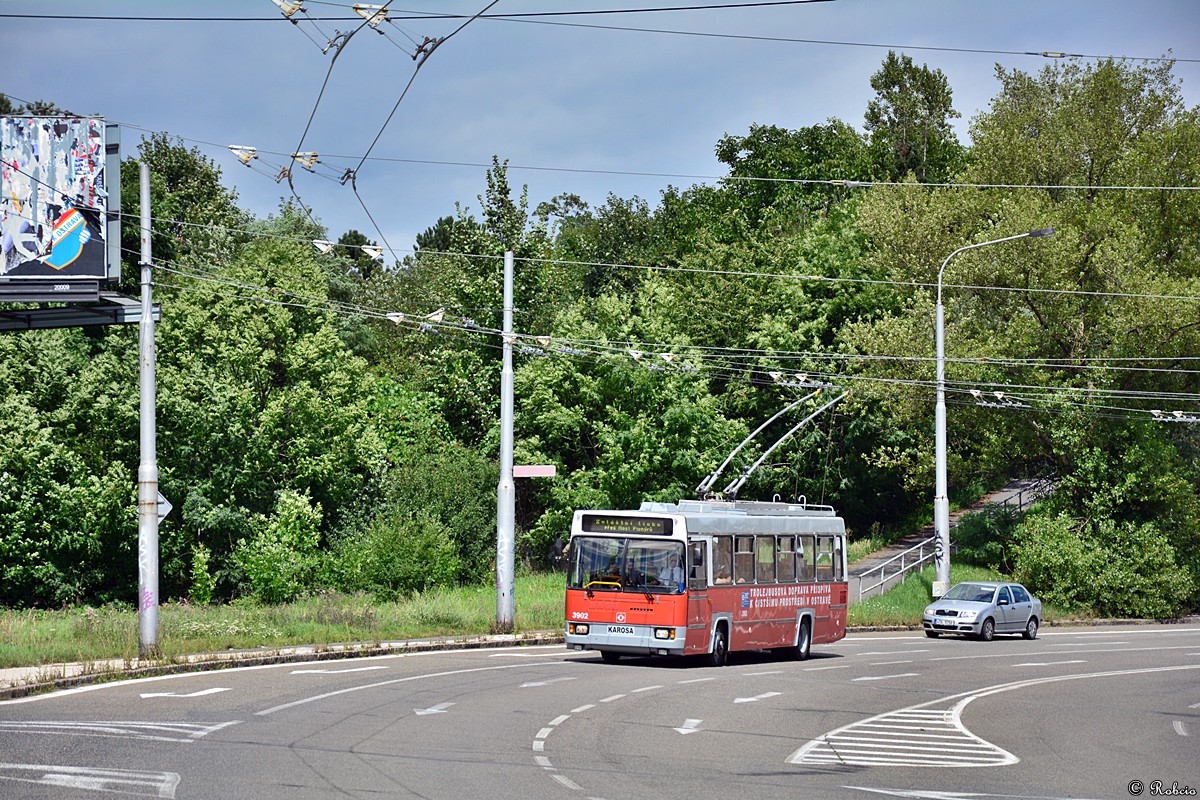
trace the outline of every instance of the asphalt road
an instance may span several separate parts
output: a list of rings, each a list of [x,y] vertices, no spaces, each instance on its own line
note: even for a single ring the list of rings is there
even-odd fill
[[[1200,627],[1155,625],[1049,630],[1033,641],[1003,635],[988,643],[910,633],[853,635],[834,645],[818,646],[807,662],[780,661],[766,654],[734,655],[729,666],[711,670],[689,662],[630,659],[608,666],[595,654],[570,652],[560,646],[432,653],[220,671],[107,684],[0,703],[0,798],[176,797],[181,798],[564,798],[874,798],[1111,798],[1185,796],[1200,787]]]

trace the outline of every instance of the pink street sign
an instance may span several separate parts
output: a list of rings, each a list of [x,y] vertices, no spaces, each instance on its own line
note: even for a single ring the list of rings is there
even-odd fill
[[[513,470],[513,477],[518,478],[541,477],[554,477],[556,473],[556,469],[555,465],[514,465]]]

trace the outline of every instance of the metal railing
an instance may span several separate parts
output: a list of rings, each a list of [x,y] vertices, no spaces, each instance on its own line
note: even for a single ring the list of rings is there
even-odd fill
[[[1054,488],[1054,479],[1049,477],[1030,480],[1026,485],[1021,486],[1014,497],[1007,497],[1001,502],[1004,507],[1015,505],[1017,511],[1021,512],[1031,506],[1043,497],[1051,493]]]
[[[937,536],[934,535],[889,559],[878,566],[863,573],[859,576],[859,602],[873,590],[879,589],[882,595],[883,588],[887,583],[934,558]],[[879,573],[880,578],[878,582],[869,586],[865,585],[869,576],[875,573]],[[894,562],[898,562],[890,576],[887,572],[888,568],[893,566]]]

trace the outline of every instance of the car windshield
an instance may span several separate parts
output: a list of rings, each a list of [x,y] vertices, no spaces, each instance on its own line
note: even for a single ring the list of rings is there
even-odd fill
[[[953,587],[944,597],[946,599],[973,602],[988,603],[992,602],[996,587],[969,583],[962,583]]]
[[[683,543],[678,541],[576,536],[572,541],[568,583],[568,587],[598,591],[635,591],[641,593],[679,593],[683,591],[685,573],[682,567],[684,551]]]

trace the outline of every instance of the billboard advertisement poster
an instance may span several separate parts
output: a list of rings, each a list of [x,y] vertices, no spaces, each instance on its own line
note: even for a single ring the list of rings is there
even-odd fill
[[[39,281],[104,280],[107,275],[105,238],[107,213],[105,122],[98,118],[32,117],[0,117],[0,279]]]

